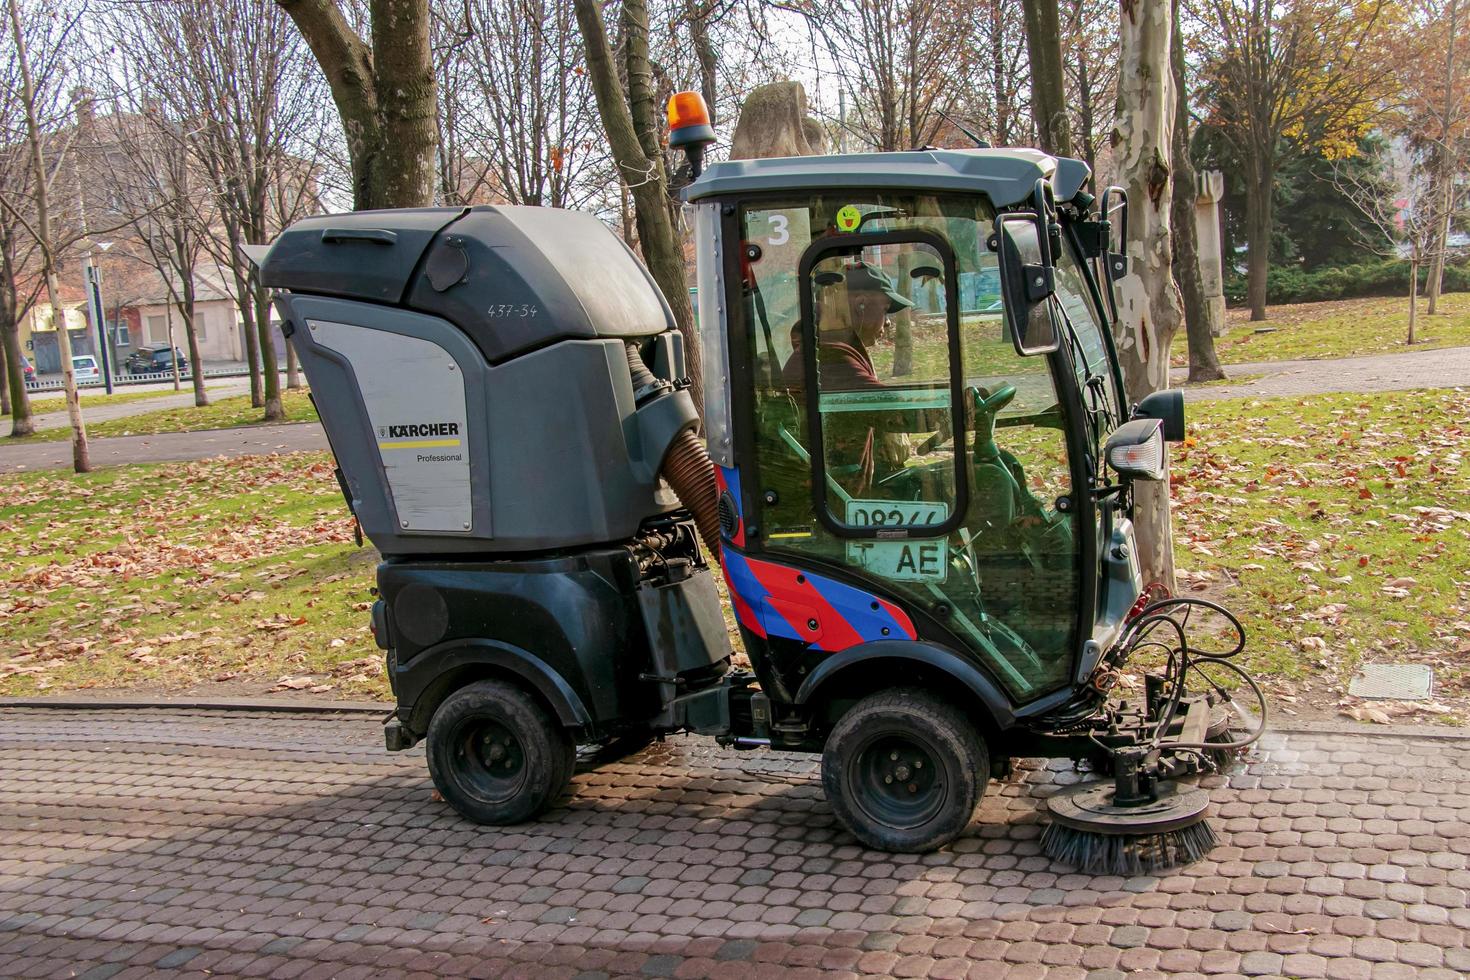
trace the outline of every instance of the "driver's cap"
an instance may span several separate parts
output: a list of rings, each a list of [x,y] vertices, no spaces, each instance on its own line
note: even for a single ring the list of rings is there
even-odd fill
[[[849,290],[872,290],[884,293],[890,301],[887,313],[892,314],[914,306],[914,302],[900,293],[891,279],[879,269],[866,262],[861,261],[844,268],[844,278]]]

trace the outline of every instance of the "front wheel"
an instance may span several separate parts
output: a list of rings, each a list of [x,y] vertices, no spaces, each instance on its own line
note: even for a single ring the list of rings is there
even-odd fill
[[[426,736],[426,755],[431,776],[442,797],[463,816],[478,823],[494,825],[515,824],[532,818],[550,806],[565,788],[572,774],[574,747],[570,736],[532,695],[508,683],[485,680],[472,683],[451,694],[435,711]]]
[[[943,846],[967,829],[989,778],[988,752],[982,736],[958,708],[924,691],[903,689],[866,696],[841,717],[828,738],[821,763],[825,793],[838,818],[864,845],[891,852],[927,852]]]

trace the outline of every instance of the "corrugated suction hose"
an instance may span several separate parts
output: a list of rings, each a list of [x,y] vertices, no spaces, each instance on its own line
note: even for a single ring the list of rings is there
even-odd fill
[[[693,516],[703,542],[712,557],[719,556],[718,491],[712,462],[703,443],[692,428],[686,428],[672,441],[661,463],[660,474],[668,482],[683,505]],[[658,397],[671,390],[672,386],[656,377],[643,361],[637,347],[628,342],[625,347],[636,402],[641,403],[652,397]]]

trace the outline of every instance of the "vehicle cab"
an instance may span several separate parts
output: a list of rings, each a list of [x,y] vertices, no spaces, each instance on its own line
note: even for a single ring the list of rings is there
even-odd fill
[[[1086,164],[1029,150],[977,149],[732,161],[711,166],[684,192],[695,216],[708,443],[721,477],[722,564],[746,646],[764,689],[776,704],[818,705],[820,690],[871,688],[863,662],[956,674],[984,701],[999,729],[1065,703],[1098,666],[1141,592],[1125,495],[1104,462],[1106,440],[1130,415],[1110,331],[1112,299],[1099,285],[1101,269],[1126,263],[1085,188]]]

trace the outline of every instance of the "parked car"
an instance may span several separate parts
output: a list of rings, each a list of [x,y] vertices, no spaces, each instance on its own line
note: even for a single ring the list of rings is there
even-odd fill
[[[24,381],[29,382],[34,381],[35,377],[35,369],[33,364],[26,355],[21,355],[23,373]]]
[[[93,382],[100,381],[101,376],[97,361],[93,355],[78,355],[72,357],[72,365],[76,381],[80,383],[89,381]]]
[[[178,347],[174,347],[172,351],[166,346],[144,346],[128,356],[124,364],[130,374],[145,374],[173,372],[173,358],[177,358],[180,374],[188,371],[188,362],[186,357]]]

